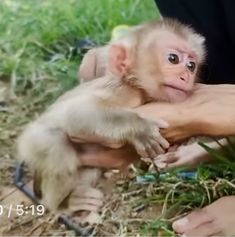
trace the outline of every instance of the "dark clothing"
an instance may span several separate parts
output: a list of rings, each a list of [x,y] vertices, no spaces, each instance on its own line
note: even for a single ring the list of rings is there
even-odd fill
[[[206,39],[207,59],[201,75],[202,81],[209,84],[230,83],[235,84],[235,0],[155,0],[160,11],[163,17],[165,16],[177,19],[182,22],[192,26],[195,30],[203,35]]]

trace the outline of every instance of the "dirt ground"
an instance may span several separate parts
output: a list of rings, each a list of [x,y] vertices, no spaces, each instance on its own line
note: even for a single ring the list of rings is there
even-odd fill
[[[124,177],[121,173],[113,175],[112,179],[106,180],[104,185],[106,190],[106,201],[104,206],[101,211],[98,220],[96,215],[94,218],[96,223],[92,225],[82,225],[83,231],[92,229],[91,233],[98,236],[115,236],[119,235],[123,236],[130,235],[138,235],[139,233],[140,225],[152,220],[161,215],[161,211],[162,207],[158,205],[146,205],[140,204],[141,196],[146,197],[151,190],[151,186],[139,185],[134,182],[132,178]],[[58,224],[58,216],[49,213],[45,214],[41,217],[32,213],[30,210],[28,214],[20,215],[16,213],[17,205],[22,204],[25,208],[33,204],[28,198],[9,183],[1,186],[0,206],[4,207],[2,215],[0,217],[0,236],[75,236],[74,232],[69,230],[62,224]]]

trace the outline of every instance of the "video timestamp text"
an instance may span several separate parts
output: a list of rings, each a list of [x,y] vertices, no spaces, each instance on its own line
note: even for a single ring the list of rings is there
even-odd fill
[[[0,205],[0,217],[4,215],[7,215],[8,219],[9,218],[13,215],[21,216],[29,214],[35,216],[43,216],[46,210],[44,206],[42,205],[28,205],[18,204],[16,205],[10,204],[6,205]]]

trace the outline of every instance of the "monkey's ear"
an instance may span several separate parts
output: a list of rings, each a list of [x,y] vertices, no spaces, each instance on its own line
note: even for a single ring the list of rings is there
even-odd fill
[[[112,74],[117,76],[122,77],[126,75],[130,69],[131,65],[128,49],[121,45],[111,45],[108,52],[108,60],[109,58],[108,65],[108,69]]]

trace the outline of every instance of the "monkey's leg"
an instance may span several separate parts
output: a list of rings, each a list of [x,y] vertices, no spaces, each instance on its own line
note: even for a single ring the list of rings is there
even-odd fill
[[[28,132],[28,138],[33,139],[33,141],[25,140],[29,143],[32,150],[28,154],[33,156],[26,159],[30,162],[30,164],[34,171],[34,188],[36,195],[42,199],[42,203],[51,210],[56,210],[64,199],[70,194],[76,185],[77,175],[77,171],[80,164],[78,154],[70,143],[66,135],[59,129],[45,129],[45,127],[39,125],[39,126]],[[33,131],[36,131],[37,135],[36,137]],[[29,160],[34,157],[33,161]],[[30,137],[34,135],[34,138]]]
[[[212,158],[204,148],[200,146],[197,142],[194,142],[194,143],[186,145],[182,145],[178,147],[175,151],[171,151],[161,155],[157,156],[157,157],[154,162],[159,168],[173,168],[180,167],[184,166],[193,167],[203,162],[208,162],[212,160]],[[217,149],[221,148],[219,144],[218,143],[214,141],[215,142],[207,142],[206,145],[214,149]],[[222,145],[226,145],[226,140],[224,139],[219,140],[219,141]]]
[[[165,122],[159,120],[159,122],[147,120],[130,111],[122,109],[118,109],[104,108],[104,106],[93,105],[88,107],[84,106],[78,110],[78,106],[76,103],[76,107],[70,107],[66,114],[65,126],[67,130],[68,135],[79,140],[90,142],[101,143],[106,145],[109,144],[119,147],[128,144],[133,145],[140,156],[153,158],[164,151],[164,149],[168,148],[169,144],[161,135],[158,128],[163,128],[167,126]]]
[[[69,174],[65,171],[60,174],[53,172],[48,173],[44,172],[42,175],[41,188],[42,199],[42,203],[49,209],[54,211],[57,210],[60,205],[67,196],[71,193],[75,186],[74,187],[74,182],[76,181],[73,176],[75,176],[73,174]]]

